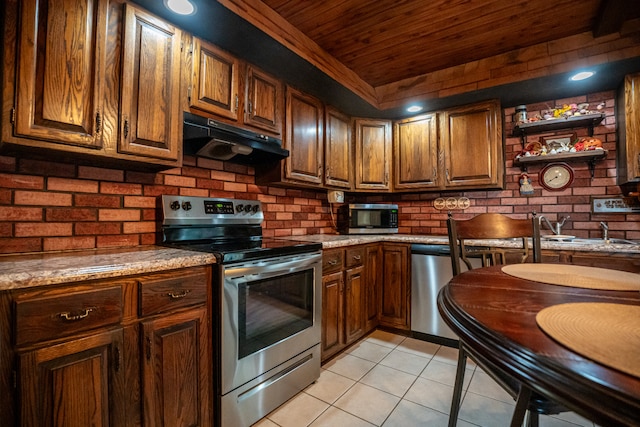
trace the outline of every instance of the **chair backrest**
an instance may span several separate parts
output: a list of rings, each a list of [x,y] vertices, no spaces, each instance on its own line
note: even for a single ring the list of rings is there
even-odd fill
[[[461,271],[460,261],[464,262],[469,270],[473,268],[469,258],[482,258],[482,266],[487,266],[515,262],[525,262],[529,256],[529,239],[532,239],[532,256],[533,262],[541,262],[540,236],[538,220],[534,212],[531,219],[514,219],[498,213],[484,213],[467,220],[455,220],[449,212],[448,222],[448,232],[453,274],[457,276]],[[465,240],[481,240],[483,239],[521,239],[522,243],[521,247],[511,248],[499,248],[488,246],[466,245]]]

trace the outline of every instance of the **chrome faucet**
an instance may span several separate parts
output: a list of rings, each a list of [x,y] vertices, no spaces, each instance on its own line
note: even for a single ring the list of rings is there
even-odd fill
[[[566,220],[570,218],[570,216],[562,217],[561,218],[555,225],[555,226],[551,224],[551,223],[547,218],[542,215],[541,214],[538,218],[539,224],[541,225],[543,220],[545,222],[547,226],[554,234],[559,235],[561,234],[561,227],[565,224]]]
[[[608,241],[608,230],[609,228],[607,223],[603,221],[599,223],[601,227],[603,232],[602,237],[604,241]]]

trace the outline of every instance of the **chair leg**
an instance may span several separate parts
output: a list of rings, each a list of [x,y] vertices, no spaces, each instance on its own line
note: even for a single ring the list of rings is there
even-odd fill
[[[510,426],[513,427],[522,427],[524,418],[528,408],[531,396],[531,390],[527,387],[523,385],[520,385],[520,389],[517,400],[515,409],[513,414],[512,419]]]
[[[464,378],[466,366],[466,361],[467,357],[466,352],[463,347],[462,342],[460,342],[456,376],[453,393],[448,426],[451,427],[455,427],[457,423],[463,387]]]
[[[539,415],[537,412],[529,411],[528,412],[529,416],[529,420],[528,427],[538,427],[539,425]]]

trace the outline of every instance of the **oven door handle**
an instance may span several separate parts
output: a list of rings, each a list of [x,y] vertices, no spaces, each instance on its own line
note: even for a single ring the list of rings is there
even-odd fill
[[[300,257],[284,258],[283,260],[271,259],[253,263],[242,264],[225,269],[224,274],[226,280],[237,280],[241,278],[251,280],[263,279],[301,271],[311,268],[320,267],[322,257],[320,253],[316,255]]]

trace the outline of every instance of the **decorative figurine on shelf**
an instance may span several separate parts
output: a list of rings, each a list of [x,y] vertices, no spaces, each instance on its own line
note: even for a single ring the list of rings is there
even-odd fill
[[[524,173],[520,176],[519,182],[520,184],[520,194],[523,195],[531,195],[534,193],[534,189],[532,185],[529,177],[528,174]]]

